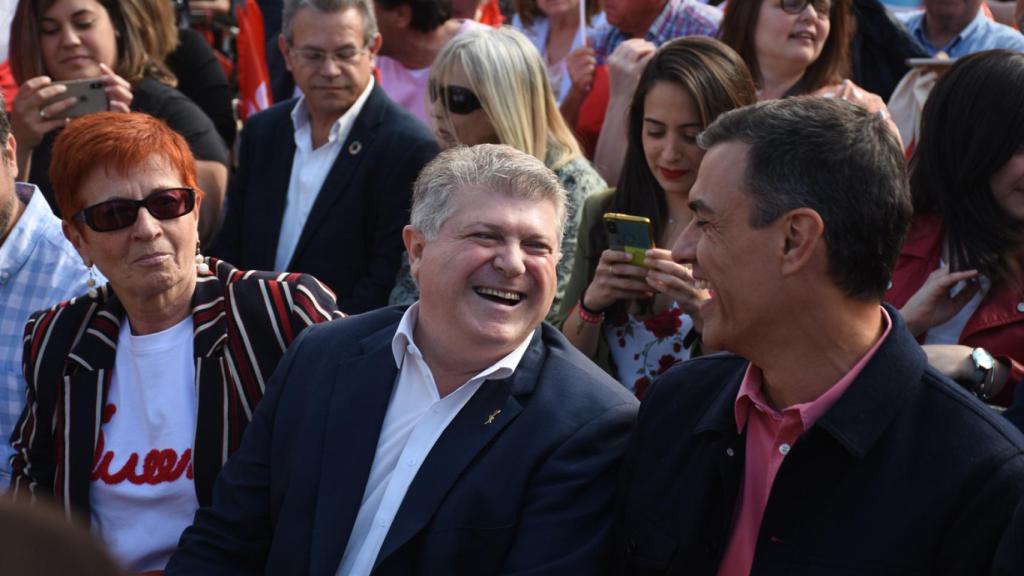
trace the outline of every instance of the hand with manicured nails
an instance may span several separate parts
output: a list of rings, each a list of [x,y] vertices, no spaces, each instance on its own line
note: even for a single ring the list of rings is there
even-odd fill
[[[698,332],[702,331],[703,318],[700,312],[700,305],[711,297],[706,289],[697,287],[689,266],[677,262],[672,259],[671,251],[658,248],[653,248],[647,251],[645,263],[649,269],[646,278],[647,283],[653,290],[671,297],[693,321]]]
[[[602,254],[595,271],[594,279],[584,293],[583,303],[586,308],[596,311],[603,311],[619,300],[629,300],[652,298],[654,291],[646,282],[648,268],[631,264],[632,256],[624,251],[606,249]]]

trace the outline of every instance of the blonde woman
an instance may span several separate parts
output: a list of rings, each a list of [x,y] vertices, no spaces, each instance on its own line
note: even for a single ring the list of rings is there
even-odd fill
[[[567,218],[561,248],[562,258],[557,267],[558,288],[552,309],[557,310],[572,268],[583,201],[591,194],[606,189],[607,185],[582,155],[579,146],[559,112],[548,77],[545,63],[535,47],[522,33],[510,28],[470,32],[454,39],[440,52],[431,69],[428,96],[435,133],[443,148],[491,143],[508,145],[542,160],[559,178],[567,193]],[[404,261],[390,299],[390,304],[410,304],[418,298],[418,292],[406,265]]]

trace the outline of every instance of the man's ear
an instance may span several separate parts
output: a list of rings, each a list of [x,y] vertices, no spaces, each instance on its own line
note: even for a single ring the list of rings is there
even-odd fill
[[[425,235],[417,227],[410,225],[406,225],[403,229],[402,234],[404,243],[408,257],[410,269],[410,274],[414,280],[418,281],[418,270],[423,258],[423,252],[427,242]]]
[[[289,49],[289,43],[283,34],[279,34],[277,40],[278,48],[281,52],[284,58],[286,65],[286,69],[290,72],[294,72],[294,68],[291,59],[291,55]]]
[[[17,146],[15,138],[10,132],[4,145],[3,156],[3,161],[6,163],[12,179],[17,179],[18,173],[16,150]]]
[[[779,224],[784,235],[783,252],[781,256],[782,274],[787,275],[795,274],[806,268],[820,248],[824,249],[824,223],[820,215],[815,210],[808,208],[798,208],[787,213],[781,217]]]

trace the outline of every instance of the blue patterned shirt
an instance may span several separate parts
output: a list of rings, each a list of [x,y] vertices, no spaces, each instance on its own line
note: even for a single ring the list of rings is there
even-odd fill
[[[17,183],[15,193],[26,206],[10,233],[0,246],[0,437],[0,493],[5,492],[10,482],[10,461],[13,451],[8,440],[24,407],[26,387],[22,372],[22,345],[24,325],[32,312],[49,307],[61,301],[86,291],[87,270],[78,254],[62,234],[61,221],[54,215],[42,194],[33,184]],[[106,281],[97,273],[97,283],[102,285]]]
[[[723,15],[718,8],[691,0],[668,0],[663,9],[646,32],[644,38],[657,46],[679,37],[695,35],[715,37]],[[590,44],[595,51],[598,63],[603,64],[608,56],[623,42],[630,38],[609,23],[605,22],[590,33]]]
[[[1000,48],[1024,52],[1024,34],[1011,27],[992,21],[979,9],[975,19],[945,46],[937,47],[932,45],[927,36],[925,29],[925,12],[901,13],[897,15],[904,23],[914,38],[933,56],[941,50],[951,58],[956,58],[985,50]]]

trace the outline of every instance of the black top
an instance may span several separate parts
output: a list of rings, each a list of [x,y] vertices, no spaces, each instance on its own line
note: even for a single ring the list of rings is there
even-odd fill
[[[236,137],[236,125],[231,105],[232,90],[224,71],[213,50],[200,34],[192,29],[178,29],[179,47],[167,57],[166,64],[178,79],[177,89],[192,100],[212,121],[217,131],[230,148]]]
[[[169,126],[184,137],[197,160],[215,161],[227,165],[229,161],[227,151],[211,120],[187,97],[180,92],[153,79],[146,78],[132,89],[133,99],[130,107],[132,111],[146,113],[166,121]],[[50,152],[59,129],[47,134],[32,154],[29,181],[39,187],[55,214],[60,215],[49,179]]]

